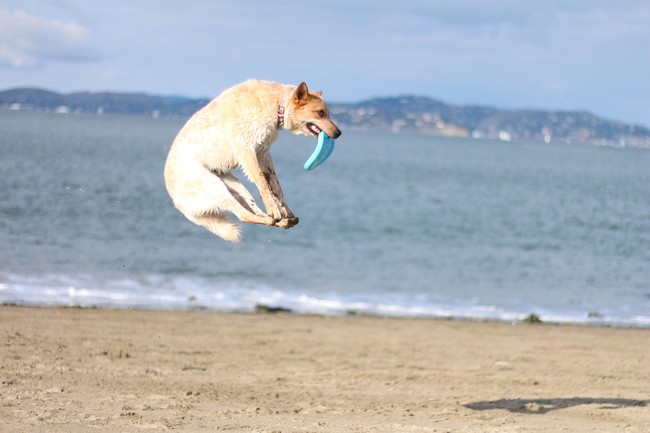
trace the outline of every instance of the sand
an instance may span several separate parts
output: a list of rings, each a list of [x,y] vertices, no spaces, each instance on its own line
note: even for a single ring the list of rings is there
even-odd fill
[[[285,314],[234,314],[121,310],[0,307],[0,432],[132,432],[176,430],[187,432],[540,432],[650,432],[650,330],[589,327],[466,322],[438,320],[300,316]]]

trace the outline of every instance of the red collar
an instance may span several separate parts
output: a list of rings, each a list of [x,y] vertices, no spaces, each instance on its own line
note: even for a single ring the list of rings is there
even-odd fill
[[[278,122],[277,120],[278,126],[281,130],[282,129],[284,125],[285,104],[286,96],[287,92],[284,92],[279,102],[277,112]]]

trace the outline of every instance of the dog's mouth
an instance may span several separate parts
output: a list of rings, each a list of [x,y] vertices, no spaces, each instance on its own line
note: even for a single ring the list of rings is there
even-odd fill
[[[318,136],[321,131],[321,130],[318,126],[313,123],[307,123],[306,126],[309,131],[316,136]]]

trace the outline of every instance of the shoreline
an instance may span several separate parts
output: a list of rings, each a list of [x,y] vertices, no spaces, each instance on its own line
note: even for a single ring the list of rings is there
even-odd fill
[[[279,313],[300,316],[310,316],[340,318],[347,317],[360,317],[413,320],[432,320],[507,324],[516,325],[520,324],[558,326],[576,326],[650,330],[650,323],[640,322],[633,323],[617,321],[606,321],[604,316],[597,313],[589,313],[586,317],[593,321],[574,321],[570,320],[562,321],[550,319],[546,316],[535,313],[523,314],[516,318],[510,318],[444,315],[412,314],[383,314],[379,312],[356,310],[348,310],[344,311],[334,310],[328,313],[295,310],[281,305],[256,304],[250,309],[220,309],[207,307],[199,305],[182,308],[175,307],[163,308],[156,306],[142,306],[103,304],[84,305],[78,304],[69,305],[29,303],[5,301],[0,303],[0,308],[67,309],[110,310],[145,311],[174,312],[201,312],[219,314],[274,314]]]
[[[646,329],[574,325],[528,325],[483,321],[357,316],[342,317],[292,314],[263,314],[87,308],[42,308],[2,306],[0,310],[1,359],[0,417],[7,432],[43,431],[80,433],[88,430],[134,432],[179,429],[186,431],[280,432],[401,431],[426,432],[540,432],[573,431],[641,433],[650,422],[648,384],[650,380],[650,333]]]

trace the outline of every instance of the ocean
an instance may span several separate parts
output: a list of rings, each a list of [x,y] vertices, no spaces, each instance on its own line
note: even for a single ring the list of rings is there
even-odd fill
[[[54,114],[0,110],[0,304],[134,308],[177,310],[253,311],[257,305],[288,308],[298,313],[335,315],[358,314],[405,317],[440,317],[513,321],[534,314],[547,322],[650,327],[650,150],[553,143],[492,141],[344,130],[330,159],[314,171],[301,168],[315,147],[316,140],[282,133],[272,152],[288,205],[301,221],[290,230],[244,225],[245,242],[231,245],[185,219],[173,206],[165,190],[162,173],[167,152],[183,121],[133,117]]]

